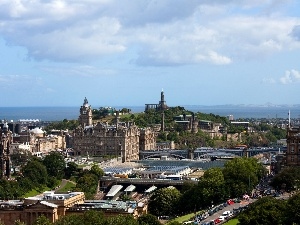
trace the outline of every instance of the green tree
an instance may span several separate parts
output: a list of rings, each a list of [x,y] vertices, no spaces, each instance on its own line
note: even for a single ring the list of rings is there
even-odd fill
[[[17,181],[21,191],[23,192],[23,194],[33,189],[36,185],[37,184],[34,184],[30,178],[26,177],[17,177]]]
[[[271,182],[271,186],[278,190],[284,189],[289,191],[294,189],[296,187],[300,187],[300,168],[296,167],[287,167],[280,171],[280,173],[276,174],[272,180]]]
[[[46,167],[40,162],[37,160],[33,159],[29,161],[28,161],[22,169],[21,171],[22,171],[23,176],[27,178],[36,186],[46,185],[48,176]]]
[[[14,223],[14,225],[26,225],[26,223],[19,220],[16,220]],[[2,224],[1,222],[0,225]]]
[[[68,162],[66,166],[65,170],[64,174],[65,172],[65,178],[69,179],[71,176],[72,176],[77,172],[78,166],[75,162]]]
[[[156,216],[149,214],[145,214],[141,216],[137,219],[139,225],[161,225],[161,224],[157,218]]]
[[[127,108],[122,108],[120,111],[121,113],[126,114],[130,113],[131,111],[131,109]]]
[[[46,132],[49,133],[52,131],[50,130],[74,130],[77,126],[78,128],[79,123],[78,120],[69,120],[65,119],[62,121],[58,122],[54,122],[46,126],[45,129]]]
[[[95,175],[99,178],[103,176],[104,175],[104,171],[96,164],[94,163],[91,167],[90,172]]]
[[[173,132],[168,133],[167,138],[168,140],[177,142],[178,140],[178,133],[173,131]]]
[[[186,213],[189,213],[194,212],[203,207],[202,194],[203,193],[201,189],[199,188],[198,184],[196,185],[192,185],[189,189],[187,185],[185,188],[186,188],[183,192],[179,201],[179,204],[177,205],[177,209],[180,215],[182,215]]]
[[[114,115],[113,114],[116,110],[116,109],[109,107],[101,107],[98,109],[93,109],[92,113],[93,117],[93,119],[97,119],[95,120],[99,119],[104,118],[110,115]]]
[[[254,186],[256,186],[265,173],[265,170],[262,164],[258,163],[257,159],[253,158],[235,158],[232,160],[227,162],[224,167],[223,172],[225,181],[231,197],[239,197],[244,194],[248,193],[252,190]]]
[[[62,179],[64,176],[64,172],[66,165],[63,155],[58,152],[51,152],[50,154],[46,155],[43,161],[43,164],[46,166],[47,170],[49,176],[52,176],[58,179]]]
[[[81,215],[76,214],[72,214],[70,215],[69,215],[61,217],[56,221],[55,221],[54,225],[85,225],[83,218],[83,216]]]
[[[276,138],[277,140],[286,138],[286,129],[284,129],[276,127],[272,127],[270,131]]]
[[[300,205],[300,193],[298,193],[292,196],[292,197],[288,199],[286,208],[285,213],[285,222],[284,224],[288,225],[299,224],[300,220],[300,211],[299,213]]]
[[[170,216],[174,215],[178,212],[177,211],[176,207],[179,202],[181,195],[181,194],[176,188],[172,187],[168,187],[166,188],[162,188],[154,192],[150,198],[148,208],[150,213],[156,216]]]
[[[105,217],[104,216],[103,212],[102,212],[92,210],[84,212],[82,220],[84,221],[83,224],[86,225],[93,225],[97,224],[101,225],[102,224],[104,225],[106,221]]]
[[[51,225],[54,223],[50,222],[50,220],[48,218],[43,215],[39,216],[33,224],[34,225]]]
[[[111,217],[107,219],[107,223],[104,225],[139,225],[136,219],[131,215],[120,215],[112,217]]]
[[[205,171],[203,177],[201,177],[198,184],[199,192],[200,192],[202,197],[201,201],[204,206],[210,206],[211,203],[216,203],[224,201],[228,196],[228,194],[226,191],[226,185],[223,173],[222,174],[222,169],[218,168],[212,168]]]
[[[239,224],[244,225],[251,225],[255,224],[264,225],[280,225],[285,224],[284,221],[284,214],[286,205],[285,201],[276,199],[272,197],[264,197],[251,204],[246,211],[242,212],[238,217],[239,221]]]
[[[49,176],[51,177],[48,177],[47,183],[47,187],[51,188],[52,189],[53,189],[59,185],[60,181],[61,180],[57,180],[55,177]]]
[[[91,210],[87,211],[86,211],[81,215],[78,214],[68,215],[60,218],[53,224],[58,225],[96,225],[94,224],[101,225],[108,225],[106,218],[104,216],[103,212],[99,211]]]
[[[77,190],[80,190],[84,192],[86,196],[87,199],[93,198],[93,197],[96,192],[96,191],[98,184],[98,177],[94,174],[90,173],[86,173],[77,180],[77,182],[76,186]]]

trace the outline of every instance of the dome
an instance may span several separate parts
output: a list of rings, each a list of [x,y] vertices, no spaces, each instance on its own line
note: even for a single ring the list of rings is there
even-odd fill
[[[44,134],[44,131],[41,129],[37,127],[29,131],[32,133],[37,134]]]

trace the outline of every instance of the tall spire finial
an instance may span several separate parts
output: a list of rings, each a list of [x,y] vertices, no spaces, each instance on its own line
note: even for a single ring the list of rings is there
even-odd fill
[[[288,126],[291,127],[290,115],[290,111],[289,109],[288,116]]]

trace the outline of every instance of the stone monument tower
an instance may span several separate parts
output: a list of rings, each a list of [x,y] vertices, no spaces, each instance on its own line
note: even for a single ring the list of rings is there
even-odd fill
[[[9,148],[12,141],[12,133],[9,131],[7,122],[5,122],[5,123],[2,130],[0,127],[0,169],[1,171],[0,178],[6,177],[7,178],[11,177],[10,176],[10,150]]]

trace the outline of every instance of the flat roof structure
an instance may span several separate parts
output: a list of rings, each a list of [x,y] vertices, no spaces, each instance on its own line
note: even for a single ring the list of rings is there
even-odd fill
[[[146,193],[150,193],[157,189],[157,187],[155,186],[153,186],[151,187],[144,192]]]
[[[123,191],[127,192],[131,192],[135,190],[136,188],[136,186],[132,185],[130,185]]]
[[[113,185],[110,190],[107,194],[106,196],[109,197],[114,197],[123,187],[123,185]]]

